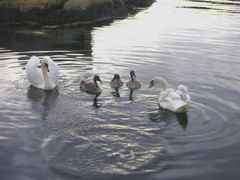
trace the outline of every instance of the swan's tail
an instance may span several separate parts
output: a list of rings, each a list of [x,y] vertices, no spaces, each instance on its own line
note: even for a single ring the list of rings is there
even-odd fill
[[[182,100],[187,101],[185,102],[189,102],[191,99],[190,95],[188,93],[188,87],[184,85],[179,85],[177,91],[176,92],[181,96]]]

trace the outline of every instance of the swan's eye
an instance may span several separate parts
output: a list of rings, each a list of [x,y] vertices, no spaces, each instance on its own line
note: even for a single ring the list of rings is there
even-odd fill
[[[40,63],[37,67],[40,68],[41,68],[41,67]]]

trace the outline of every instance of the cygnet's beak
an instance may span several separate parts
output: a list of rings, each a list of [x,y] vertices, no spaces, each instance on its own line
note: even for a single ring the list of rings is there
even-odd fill
[[[98,82],[103,83],[100,78],[96,81],[100,81]]]

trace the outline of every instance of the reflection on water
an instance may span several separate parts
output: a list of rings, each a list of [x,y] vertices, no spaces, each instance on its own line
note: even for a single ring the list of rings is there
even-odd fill
[[[132,101],[133,101],[133,90],[130,90],[129,96],[129,100]]]
[[[240,160],[236,155],[240,152],[239,140],[240,136],[239,129],[239,99],[240,55],[239,45],[240,40],[239,1],[205,1],[159,0],[151,7],[130,18],[115,22],[107,26],[95,27],[80,27],[57,29],[0,28],[0,33],[0,146],[0,169],[1,179],[61,179],[65,180],[76,179],[162,179],[166,180],[171,179],[187,180],[196,179],[238,179],[240,175],[238,166]],[[187,113],[173,113],[158,108],[156,95],[160,90],[147,88],[149,81],[156,76],[161,76],[168,80],[171,87],[175,87],[179,84],[185,84],[190,90],[192,99]],[[29,86],[25,72],[25,66],[31,55],[42,56],[49,55],[59,66],[59,75],[58,88],[52,91],[39,90]],[[129,73],[132,69],[138,72],[138,79],[142,85],[141,89],[132,92],[124,85],[120,92],[115,92],[110,88],[109,83],[115,73],[119,73],[124,82],[129,81]],[[104,82],[101,86],[102,90],[101,96],[97,97],[80,92],[79,87],[80,79],[86,75],[98,74]]]
[[[46,53],[43,51],[56,50],[63,50],[65,51],[71,49],[71,51],[80,49],[88,55],[92,54],[91,53],[91,31],[92,27],[85,26],[81,28],[69,28],[63,29],[65,28],[59,29],[30,29],[22,27],[17,28],[15,27],[10,27],[6,29],[4,27],[1,31],[0,36],[1,42],[1,46],[9,49],[13,49],[16,51],[42,51],[43,56]],[[58,52],[61,53],[61,51]]]
[[[96,108],[98,108],[102,106],[102,104],[100,100],[99,99],[100,94],[98,94],[94,97],[93,102],[93,106]]]
[[[111,92],[112,96],[119,98],[120,96],[119,90],[116,90]]]
[[[188,121],[188,117],[186,112],[182,112],[184,113],[175,113],[177,119],[180,126],[181,125],[183,128],[184,129],[188,128],[187,127]]]
[[[59,95],[58,87],[52,90],[49,91],[47,90],[38,89],[32,86],[30,86],[27,93],[27,96],[31,103],[33,111],[40,111],[38,112],[41,116],[42,121],[43,120],[47,120],[48,118],[48,114],[50,113],[51,109],[55,107],[56,106],[56,102]]]
[[[186,129],[188,122],[188,117],[186,112],[180,113],[174,113],[167,110],[164,110],[160,108],[158,109],[154,109],[150,111],[149,111],[148,115],[150,120],[153,122],[159,123],[165,125],[169,125],[173,119],[176,119],[178,122],[180,126],[182,126],[183,129]]]

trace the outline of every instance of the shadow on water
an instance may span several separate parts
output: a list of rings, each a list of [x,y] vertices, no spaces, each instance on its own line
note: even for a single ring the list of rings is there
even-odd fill
[[[129,95],[129,99],[130,101],[134,101],[134,90],[130,90]]]
[[[188,116],[186,112],[182,112],[184,113],[175,113],[176,118],[179,124],[180,125],[181,125],[183,129],[186,129],[187,128],[188,120]]]
[[[133,101],[133,90],[130,90],[129,96],[129,100],[132,101]]]
[[[181,127],[185,130],[187,127],[188,121],[188,117],[186,112],[180,113],[174,113],[170,111],[161,109],[152,109],[154,110],[150,110],[148,114],[149,118],[152,122],[157,122],[164,123],[165,126],[169,126],[167,125],[171,124],[172,119],[176,119]]]
[[[119,91],[113,91],[111,92],[112,96],[119,98],[120,96],[120,95]]]
[[[116,90],[111,92],[112,96],[116,97],[117,98],[121,97],[120,96],[119,89],[117,88],[113,90]]]
[[[102,106],[102,103],[100,102],[98,97],[100,96],[100,92],[99,94],[96,94],[93,100],[93,107],[98,108]]]
[[[36,88],[32,86],[30,86],[28,90],[27,95],[28,98],[31,102],[32,107],[34,111],[40,114],[42,120],[47,120],[49,115],[50,111],[55,107],[57,99],[59,95],[58,87],[50,91],[39,89]]]
[[[93,27],[84,26],[79,27],[64,28],[52,29],[38,29],[19,27],[20,28],[14,27],[3,27],[0,31],[0,40],[1,38],[0,46],[17,51],[23,51],[42,50],[40,51],[59,50],[63,49],[66,50],[68,49],[73,50],[77,50],[82,49],[88,56],[91,54],[92,48],[91,44],[92,38],[91,31]]]

